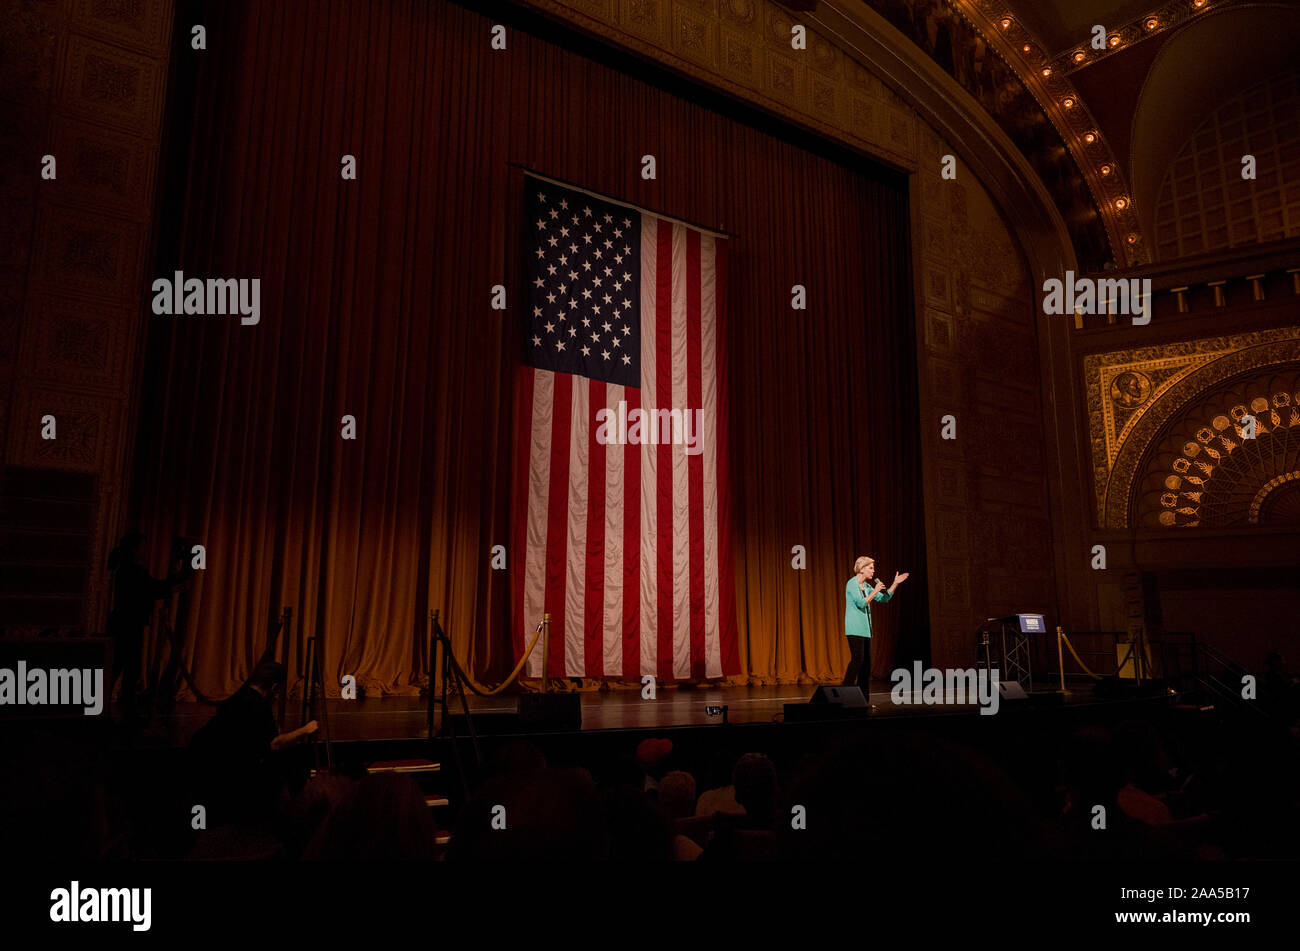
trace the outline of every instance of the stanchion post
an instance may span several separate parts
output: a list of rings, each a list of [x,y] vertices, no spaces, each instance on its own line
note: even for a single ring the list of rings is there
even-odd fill
[[[1058,625],[1056,631],[1057,635],[1058,665],[1060,681],[1060,688],[1062,693],[1066,693],[1063,666],[1062,639],[1064,636],[1062,627]]]
[[[543,671],[542,676],[542,693],[549,692],[548,662],[549,654],[549,638],[551,615],[545,612],[543,619],[543,641],[542,664]]]
[[[1145,666],[1145,620],[1138,629],[1134,644],[1137,651],[1137,655],[1134,661],[1134,670],[1135,686],[1140,690],[1143,683],[1143,678],[1146,673]]]

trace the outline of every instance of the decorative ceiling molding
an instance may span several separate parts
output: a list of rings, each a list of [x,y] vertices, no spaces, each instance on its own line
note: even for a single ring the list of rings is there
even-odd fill
[[[1175,437],[1183,439],[1182,453],[1169,460],[1166,453],[1156,460],[1137,489],[1132,522],[1143,527],[1167,528],[1258,524],[1272,493],[1300,476],[1300,470],[1293,469],[1300,446],[1300,411],[1295,404],[1295,385],[1288,389],[1244,383],[1238,391],[1200,415],[1190,414],[1181,421]],[[1158,489],[1142,491],[1152,480],[1159,480]],[[1230,406],[1233,398],[1240,398],[1244,401]],[[1253,429],[1247,432],[1247,416]]]
[[[928,55],[866,4],[849,0],[822,0],[815,11],[802,17],[819,28],[850,55],[875,71],[957,152],[988,191],[1001,212],[1007,216],[1029,259],[1036,285],[1047,277],[1077,267],[1075,248],[1059,207],[1022,151],[982,106]]]
[[[1156,13],[1150,14],[1107,34],[1108,48],[1103,54],[1084,44],[1054,54],[1019,21],[1007,0],[949,0],[1016,72],[1055,126],[1084,176],[1104,224],[1116,265],[1132,267],[1153,263],[1154,244],[1144,232],[1125,172],[1063,67],[1082,51],[1091,57],[1075,64],[1078,69],[1182,23],[1201,12],[1193,0],[1174,0]],[[1158,26],[1147,29],[1145,22],[1155,19]],[[1202,0],[1207,9],[1212,0]]]
[[[1006,57],[994,47],[954,0],[859,0],[855,3],[823,0],[817,11],[836,10],[848,16],[871,13],[888,24],[966,92],[1018,148],[1055,202],[1073,241],[1076,256],[1085,272],[1099,271],[1125,261],[1123,254],[1117,255],[1091,189],[1073,155],[1042,104]]]
[[[1043,50],[1053,71],[1068,75],[1096,64],[1115,54],[1129,49],[1137,44],[1175,29],[1204,13],[1225,8],[1243,0],[1169,0],[1159,7],[1116,28],[1106,24],[1106,47],[1101,50],[1092,49],[1091,34],[1080,38],[1080,42],[1058,51],[1046,51],[1040,42],[1031,37],[1036,50]],[[1028,35],[1022,24],[1017,20],[1012,25],[1013,30],[1018,29]],[[1014,17],[1014,13],[1006,13],[1004,17]]]
[[[1258,373],[1273,365],[1300,359],[1300,327],[1293,326],[1233,335],[1089,355],[1084,358],[1084,379],[1086,387],[1098,523],[1102,529],[1130,528],[1130,498],[1150,448],[1171,419],[1203,393],[1244,373]]]

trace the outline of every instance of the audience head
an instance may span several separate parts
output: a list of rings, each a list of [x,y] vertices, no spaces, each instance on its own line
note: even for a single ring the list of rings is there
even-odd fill
[[[691,774],[677,769],[666,774],[660,783],[658,791],[658,799],[660,806],[669,819],[693,817],[697,800],[695,779]]]
[[[1169,764],[1163,751],[1155,730],[1151,724],[1141,720],[1127,720],[1119,725],[1116,738],[1118,751],[1122,759],[1126,780],[1150,792],[1157,792],[1162,785],[1167,784]]]
[[[667,861],[672,859],[673,839],[666,817],[653,800],[643,792],[628,786],[621,786],[604,793],[604,816],[609,846],[608,859],[616,861]]]
[[[264,696],[269,697],[284,686],[286,678],[286,668],[282,664],[272,661],[266,661],[259,664],[248,679],[248,685]]]
[[[491,774],[499,776],[520,773],[528,773],[547,768],[547,762],[542,750],[533,743],[525,740],[511,740],[502,745],[491,759]]]
[[[864,855],[944,855],[975,830],[998,830],[1005,842],[999,855],[1007,859],[1040,857],[1044,838],[1030,802],[988,758],[933,734],[903,734],[876,736],[830,751],[800,785],[791,790],[788,802],[803,806],[809,819],[806,829],[792,830],[789,822],[779,822],[774,827],[783,840],[783,855],[788,858],[817,858]]]
[[[600,786],[607,789],[622,786],[630,786],[641,789],[644,785],[645,773],[633,755],[626,753],[620,753],[602,761],[597,766],[596,777]]]
[[[737,761],[733,770],[733,779],[736,800],[751,817],[762,818],[770,816],[775,805],[777,790],[777,772],[772,762],[766,755],[759,753],[747,753]]]
[[[673,749],[672,741],[665,739],[645,739],[638,745],[636,756],[638,764],[646,774],[656,777],[662,775],[662,768]]]
[[[325,773],[321,773],[311,778],[292,801],[286,816],[286,837],[290,855],[300,855],[320,832],[340,808],[349,802],[355,793],[357,783],[350,779]]]
[[[1124,784],[1124,766],[1110,731],[1099,725],[1087,725],[1076,730],[1065,747],[1064,768],[1064,780],[1076,802],[1106,803],[1112,801],[1116,792]]]
[[[423,793],[412,777],[390,773],[375,773],[363,778],[350,799],[337,807],[326,823],[319,838],[308,851],[311,858],[352,861],[429,860],[435,856],[436,829]]]
[[[720,750],[710,755],[704,776],[704,790],[718,789],[732,785],[733,781],[733,769],[738,758],[734,751]]]
[[[488,780],[461,812],[448,854],[449,861],[479,860],[594,861],[609,856],[600,797],[587,771],[548,768],[534,773],[504,775]],[[496,825],[500,813],[497,807],[504,807],[505,828]]]

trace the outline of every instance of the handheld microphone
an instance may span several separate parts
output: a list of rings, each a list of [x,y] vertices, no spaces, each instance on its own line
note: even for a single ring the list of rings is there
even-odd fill
[[[875,584],[879,581],[885,588],[889,587],[884,582],[881,572],[877,572],[873,578],[864,586],[867,591],[874,590]]]

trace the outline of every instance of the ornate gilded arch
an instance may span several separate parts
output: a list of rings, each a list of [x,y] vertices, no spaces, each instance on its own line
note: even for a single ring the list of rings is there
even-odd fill
[[[1290,327],[1088,356],[1085,361],[1098,522],[1101,529],[1158,528],[1243,525],[1286,516],[1290,504],[1281,501],[1298,487],[1291,471],[1300,471],[1300,327]],[[1250,441],[1243,439],[1243,419],[1249,414],[1256,422],[1256,437]]]

